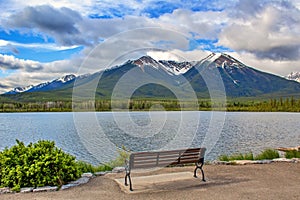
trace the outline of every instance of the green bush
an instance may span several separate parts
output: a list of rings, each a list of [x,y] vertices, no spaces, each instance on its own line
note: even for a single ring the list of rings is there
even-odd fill
[[[239,154],[235,154],[230,156],[226,155],[221,155],[219,158],[220,161],[225,161],[242,160],[261,160],[278,158],[280,157],[278,151],[273,149],[265,149],[264,151],[256,156],[253,155],[253,153]]]
[[[80,170],[75,160],[75,157],[65,153],[56,147],[54,142],[41,140],[34,144],[30,143],[27,147],[24,143],[17,140],[17,144],[9,149],[7,147],[4,151],[0,152],[0,186],[5,187],[10,187],[15,191],[19,191],[21,187],[39,187],[48,185],[51,186],[61,186],[70,181],[75,180],[81,175]]]
[[[227,155],[221,155],[220,157],[219,155],[219,160],[222,161],[226,161],[226,162],[230,161],[230,157]]]
[[[300,158],[300,152],[295,150],[290,150],[292,151],[288,151],[285,153],[285,157],[288,159],[295,158]]]
[[[122,147],[119,151],[118,149],[118,154],[119,154],[117,158],[114,160],[108,163],[107,165],[111,167],[112,168],[116,167],[123,166],[125,165],[125,161],[129,159],[130,153],[123,145]]]
[[[104,165],[94,166],[91,164],[87,163],[83,161],[77,161],[77,165],[81,173],[85,173],[90,172],[92,173],[104,171],[111,171],[112,169],[113,168],[107,165]]]
[[[254,158],[253,153],[249,152],[251,153],[241,154],[243,153],[236,154],[229,156],[225,155],[221,155],[219,158],[220,161],[225,161],[229,162],[227,161],[240,160],[253,160]]]
[[[280,156],[277,150],[271,149],[265,149],[265,150],[254,158],[257,160],[262,160],[271,159],[269,160],[273,159],[281,157]]]
[[[254,156],[252,152],[250,153],[248,153],[244,155],[244,160],[254,160]]]

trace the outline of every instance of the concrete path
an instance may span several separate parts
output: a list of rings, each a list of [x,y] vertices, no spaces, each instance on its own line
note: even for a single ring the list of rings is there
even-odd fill
[[[160,192],[167,191],[171,189],[181,189],[186,187],[189,185],[199,185],[200,188],[202,186],[198,184],[200,184],[202,179],[200,178],[194,178],[192,172],[178,172],[176,173],[160,174],[156,175],[140,176],[136,177],[132,177],[133,191],[129,191],[129,186],[125,186],[124,183],[124,178],[119,179],[115,179],[119,186],[122,191],[129,194],[142,193],[156,192]]]
[[[267,200],[271,199],[282,200],[300,200],[300,163],[274,163],[270,164],[258,164],[238,166],[218,165],[205,165],[204,170],[207,182],[202,182],[200,177],[197,179],[190,176],[194,168],[190,167],[165,168],[161,170],[144,173],[132,173],[133,181],[134,193],[130,193],[123,191],[115,179],[120,179],[120,183],[123,183],[124,173],[118,174],[109,174],[102,177],[96,177],[86,184],[81,186],[62,191],[40,193],[18,194],[6,194],[0,196],[0,200],[15,200],[19,199],[24,200],[83,200],[136,200],[159,199],[166,200],[199,199],[203,200],[210,199],[217,200],[254,199]],[[166,181],[177,176],[178,180]],[[153,183],[145,184],[148,180]]]

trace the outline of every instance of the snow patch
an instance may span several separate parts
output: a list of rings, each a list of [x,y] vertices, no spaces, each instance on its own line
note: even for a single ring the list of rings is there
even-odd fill
[[[300,84],[300,72],[292,72],[288,75],[284,77],[289,80],[293,80],[299,82]]]
[[[142,68],[145,66],[150,66],[156,69],[161,69],[171,75],[178,75],[186,73],[193,65],[193,62],[179,62],[171,60],[161,60],[157,61],[152,58],[149,56],[144,56],[134,61],[131,61],[131,63],[136,65]]]

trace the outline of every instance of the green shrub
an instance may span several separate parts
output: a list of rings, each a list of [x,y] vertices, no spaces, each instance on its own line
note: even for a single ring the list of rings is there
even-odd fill
[[[220,161],[225,161],[229,162],[227,161],[240,160],[253,160],[254,158],[253,153],[249,152],[251,153],[241,154],[243,153],[236,154],[229,156],[225,155],[221,155],[219,158]]]
[[[85,173],[90,172],[92,173],[104,171],[110,171],[113,169],[110,166],[106,165],[93,166],[92,164],[87,163],[83,161],[77,161],[77,165],[81,173]]]
[[[19,191],[21,187],[39,187],[48,185],[51,186],[59,186],[59,187],[68,182],[77,179],[81,175],[78,167],[75,161],[75,157],[65,153],[56,147],[54,142],[41,140],[34,144],[30,143],[27,147],[24,143],[17,140],[17,144],[9,149],[7,148],[2,152],[0,152],[0,186],[5,187],[10,187],[15,191]]]
[[[112,168],[116,167],[123,166],[125,165],[125,161],[129,159],[130,153],[123,145],[122,147],[119,151],[118,149],[118,154],[119,154],[117,158],[114,160],[108,163],[107,165],[111,167]]]
[[[285,157],[288,159],[295,158],[300,158],[300,152],[295,150],[290,150],[292,151],[288,151],[285,153]]]
[[[219,160],[221,161],[224,161],[228,162],[230,160],[228,155],[223,155],[219,156]]]
[[[239,154],[235,154],[230,156],[226,155],[221,155],[219,158],[220,161],[225,161],[242,160],[260,160],[271,159],[278,158],[280,157],[278,151],[273,149],[265,149],[264,151],[256,156],[253,155],[253,153]]]
[[[254,158],[257,160],[260,160],[271,159],[269,160],[273,159],[278,158],[280,157],[278,151],[273,149],[265,149],[265,150]]]
[[[254,156],[252,152],[248,153],[244,155],[244,160],[254,160]]]

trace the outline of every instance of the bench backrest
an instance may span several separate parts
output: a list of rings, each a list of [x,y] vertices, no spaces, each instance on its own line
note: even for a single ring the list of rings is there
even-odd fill
[[[133,153],[130,155],[129,164],[129,169],[148,168],[162,167],[183,164],[187,164],[196,163],[204,160],[204,156],[206,149],[207,148],[193,148],[189,149],[173,150],[167,151],[145,152],[139,152]]]

